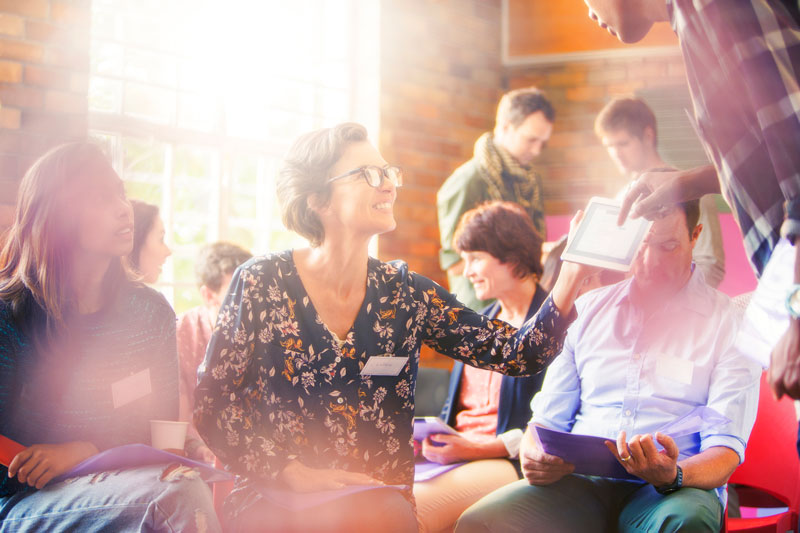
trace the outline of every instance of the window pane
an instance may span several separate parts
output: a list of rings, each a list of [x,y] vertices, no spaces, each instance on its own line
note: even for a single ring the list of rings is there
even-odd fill
[[[194,283],[193,260],[201,244],[220,239],[231,240],[257,253],[306,245],[305,241],[282,227],[275,197],[275,172],[292,139],[311,129],[350,119],[375,127],[376,120],[354,114],[371,106],[378,115],[377,76],[367,77],[368,87],[359,85],[361,72],[376,73],[377,65],[360,65],[367,55],[357,50],[373,49],[374,38],[365,41],[363,28],[378,28],[379,9],[362,7],[371,0],[269,0],[260,2],[233,0],[93,0],[90,61],[90,123],[103,126],[102,135],[129,195],[158,205],[167,229],[167,242],[173,251],[158,286],[180,312],[200,302]]]
[[[191,178],[207,178],[211,172],[211,153],[207,150],[183,146],[176,148],[175,153],[174,171],[176,176],[183,176]]]
[[[122,82],[110,80],[98,77],[90,77],[89,92],[88,98],[90,108],[95,111],[109,113],[120,113],[122,105]]]
[[[125,168],[126,175],[134,175],[139,179],[153,179],[160,182],[164,172],[166,145],[162,143],[151,141],[140,140],[133,138],[123,138],[123,148]]]
[[[173,230],[173,241],[176,246],[184,245],[199,244],[207,242],[208,227],[207,223],[201,222],[196,220],[192,220],[187,223],[180,220],[176,219]]]
[[[169,87],[175,87],[177,84],[177,62],[175,58],[164,54],[147,51],[133,49],[128,51],[125,57],[125,65],[124,74],[127,79]]]
[[[173,208],[177,214],[193,214],[199,217],[204,216],[212,206],[210,205],[209,186],[203,183],[198,184],[188,180],[176,180],[173,192]]]
[[[230,228],[226,240],[236,243],[248,250],[253,250],[255,246],[255,239],[254,230],[257,229],[251,226],[246,228],[242,227],[234,227]]]
[[[136,199],[156,205],[161,204],[162,192],[162,188],[160,184],[147,183],[132,181],[126,181],[125,184],[126,193],[129,198]]]
[[[138,83],[128,82],[125,86],[123,113],[129,115],[161,124],[174,124],[176,113],[176,93],[173,91]]]
[[[201,95],[193,95],[184,93],[180,95],[178,115],[178,127],[185,128],[191,130],[210,132],[216,128],[218,112],[218,108],[217,101],[212,97]]]
[[[201,305],[202,301],[197,289],[192,287],[184,287],[182,286],[175,289],[174,294],[174,307],[176,314],[180,314],[194,307]]]
[[[194,254],[188,255],[184,252],[182,256],[178,251],[173,256],[174,275],[176,279],[179,279],[185,282],[194,282],[195,275],[194,268],[194,261],[196,253]]]

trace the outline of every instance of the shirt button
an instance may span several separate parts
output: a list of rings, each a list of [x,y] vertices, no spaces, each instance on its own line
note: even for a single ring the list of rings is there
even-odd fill
[[[343,398],[339,397],[337,400],[337,403],[342,404],[344,402]]]
[[[335,359],[335,362],[338,363],[341,361],[341,357],[339,356],[338,355]]]
[[[629,409],[625,411],[625,416],[630,417],[631,415],[631,409],[630,411]]]

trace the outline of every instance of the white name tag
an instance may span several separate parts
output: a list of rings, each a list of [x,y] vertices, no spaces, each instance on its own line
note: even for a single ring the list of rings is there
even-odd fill
[[[404,357],[382,356],[371,356],[361,371],[359,375],[390,376],[398,376],[408,361],[408,356]]]
[[[669,356],[661,356],[657,359],[656,366],[656,374],[687,385],[691,385],[693,377],[693,369],[694,365],[691,361]]]
[[[152,392],[150,376],[150,368],[144,370],[113,383],[111,387],[113,406],[115,409],[123,406],[149,394]]]

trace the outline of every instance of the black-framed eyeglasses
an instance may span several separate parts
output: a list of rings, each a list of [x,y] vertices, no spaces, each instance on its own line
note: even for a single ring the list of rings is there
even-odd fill
[[[388,179],[396,187],[401,187],[403,183],[403,175],[402,171],[399,167],[393,166],[380,167],[372,165],[365,165],[331,178],[328,181],[329,183],[352,175],[359,174],[363,177],[370,186],[377,188],[381,186],[384,178]]]

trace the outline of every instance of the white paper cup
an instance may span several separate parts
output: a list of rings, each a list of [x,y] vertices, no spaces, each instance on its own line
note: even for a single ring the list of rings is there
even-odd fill
[[[182,450],[184,447],[189,422],[158,420],[150,420],[151,432],[151,444],[154,448],[161,449],[175,449]]]

